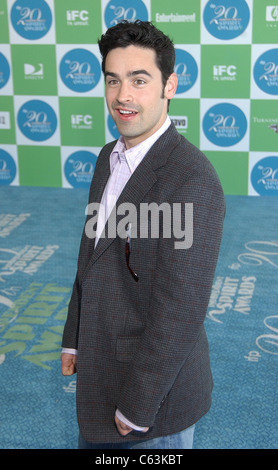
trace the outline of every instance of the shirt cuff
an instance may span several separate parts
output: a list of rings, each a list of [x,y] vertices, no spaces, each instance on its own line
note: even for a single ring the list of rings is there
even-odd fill
[[[135,425],[125,418],[123,414],[117,409],[116,411],[116,415],[118,419],[128,426],[132,428],[133,430],[140,431],[144,431],[145,427],[140,427]]]
[[[78,355],[78,351],[76,349],[64,348],[62,350],[62,354],[65,353],[71,354],[74,355]]]

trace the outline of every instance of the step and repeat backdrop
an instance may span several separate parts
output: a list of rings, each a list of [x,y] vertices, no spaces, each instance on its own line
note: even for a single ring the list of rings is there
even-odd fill
[[[103,32],[124,19],[131,21],[138,19],[151,21],[174,40],[176,51],[175,71],[179,81],[176,95],[171,104],[169,114],[179,132],[204,152],[218,172],[226,194],[278,196],[278,0],[45,0],[0,0],[0,185],[45,186],[70,188],[89,187],[99,151],[104,144],[118,137],[118,132],[107,111],[100,56],[97,42]]]

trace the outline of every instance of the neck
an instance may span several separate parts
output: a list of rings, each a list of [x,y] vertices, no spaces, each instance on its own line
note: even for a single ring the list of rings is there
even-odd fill
[[[169,115],[165,115],[159,122],[158,124],[147,133],[138,136],[132,137],[125,136],[123,135],[124,142],[127,150],[138,145],[146,140],[152,136],[161,129],[161,128],[165,123],[168,116]]]

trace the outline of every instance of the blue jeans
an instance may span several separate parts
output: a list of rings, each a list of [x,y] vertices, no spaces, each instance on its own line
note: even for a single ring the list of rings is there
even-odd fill
[[[96,444],[85,441],[80,432],[79,435],[79,443],[78,448],[81,449],[193,449],[193,439],[194,435],[195,425],[193,425],[185,430],[178,433],[161,437],[148,440],[136,441],[125,441],[118,443],[96,443]]]

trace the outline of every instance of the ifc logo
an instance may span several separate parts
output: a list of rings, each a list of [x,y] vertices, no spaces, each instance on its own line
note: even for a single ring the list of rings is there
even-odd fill
[[[62,59],[60,65],[60,75],[62,80],[67,87],[73,91],[80,93],[84,93],[93,89],[99,82],[101,75],[101,68],[98,60],[93,53],[85,49],[74,49],[66,53]]]
[[[236,106],[229,103],[220,103],[210,108],[205,115],[203,121],[203,130],[208,140],[214,144],[222,147],[226,147],[234,145],[241,141],[245,134],[247,129],[247,120],[245,115],[241,109]]]
[[[137,18],[143,21],[148,21],[148,12],[146,7],[142,0],[111,0],[108,4],[105,11],[104,17],[107,28],[114,26],[122,21],[127,20],[130,22],[134,22]]]
[[[266,93],[273,95],[278,95],[278,49],[272,49],[263,53],[257,60],[255,64],[253,72],[254,74],[254,79],[257,85],[260,89]]]
[[[178,94],[183,93],[189,90],[195,83],[197,79],[198,73],[198,69],[197,64],[193,57],[187,52],[181,49],[176,49],[176,54],[175,65],[174,70],[177,75],[178,80],[178,84],[176,93]]]
[[[278,156],[269,156],[257,162],[252,171],[251,176],[251,181],[254,188],[260,195],[278,196]]]
[[[10,76],[10,69],[8,61],[2,53],[0,53],[0,89],[4,87],[8,81]]]
[[[203,16],[205,26],[209,33],[220,40],[231,40],[241,35],[247,27],[250,19],[250,13],[249,8],[245,0],[210,0],[206,5]]]
[[[70,155],[66,161],[64,167],[64,172],[67,179],[70,184],[75,188],[89,188],[94,172],[97,156],[91,152],[80,150]]]
[[[11,11],[11,22],[13,27],[18,34],[24,38],[30,40],[38,40],[47,34],[52,24],[52,16],[51,11],[47,3],[43,0],[17,0],[14,4]]]
[[[57,118],[55,113],[51,106],[45,102],[40,100],[31,100],[31,101],[24,103],[19,110],[17,119],[18,121],[18,125],[21,131],[28,139],[39,142],[44,141],[48,139],[53,135],[56,130],[57,126]]]
[[[14,180],[16,173],[16,167],[15,163],[13,159],[7,152],[2,149],[0,149],[0,185],[8,185]]]

